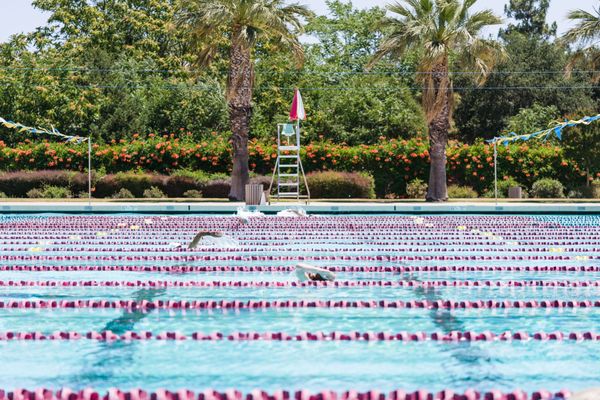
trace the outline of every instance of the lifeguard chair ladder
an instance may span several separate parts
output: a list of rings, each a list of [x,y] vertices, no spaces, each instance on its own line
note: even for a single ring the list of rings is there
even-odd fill
[[[270,196],[276,178],[277,190],[276,194],[277,200],[284,199],[295,199],[298,201],[305,198],[307,205],[310,200],[310,193],[300,156],[300,137],[299,126],[290,123],[278,124],[277,128],[278,132],[277,137],[277,158],[268,192]],[[302,175],[306,191],[306,195],[301,195],[300,175]]]

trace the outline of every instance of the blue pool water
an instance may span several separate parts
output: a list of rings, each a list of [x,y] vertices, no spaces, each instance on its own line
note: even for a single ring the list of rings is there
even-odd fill
[[[317,256],[394,256],[398,260],[340,259],[308,261],[320,266],[479,266],[486,270],[469,272],[346,272],[336,274],[341,281],[539,281],[598,282],[600,272],[496,271],[493,267],[553,266],[600,267],[600,217],[594,216],[336,216],[301,219],[265,217],[240,226],[232,217],[118,216],[0,216],[0,268],[0,282],[81,281],[161,281],[294,282],[293,272],[194,272],[186,273],[110,271],[16,271],[13,266],[292,266],[303,258]],[[109,343],[82,339],[70,341],[0,341],[0,388],[111,388],[222,390],[233,388],[246,392],[256,389],[361,390],[426,389],[433,392],[448,388],[460,392],[472,387],[479,390],[579,390],[599,385],[600,379],[600,341],[386,342],[346,341],[283,342],[275,341],[118,341]],[[305,331],[442,332],[461,331],[600,332],[600,308],[453,310],[355,308],[321,308],[214,310],[133,310],[83,309],[0,309],[0,332],[112,331],[119,334],[128,331],[177,331],[189,336],[195,332],[284,332],[293,334]],[[600,300],[600,287],[278,287],[168,288],[0,286],[0,301],[21,300],[364,300]],[[240,242],[240,248],[226,249],[176,250],[170,242],[186,243],[201,229],[221,229]],[[168,256],[220,255],[230,260],[147,260],[144,256]],[[286,260],[234,260],[235,256],[289,256]],[[458,256],[456,260],[414,260],[414,256]],[[472,255],[491,256],[490,260],[469,260]],[[87,256],[83,259],[65,260],[61,256]],[[117,254],[131,259],[109,259]]]

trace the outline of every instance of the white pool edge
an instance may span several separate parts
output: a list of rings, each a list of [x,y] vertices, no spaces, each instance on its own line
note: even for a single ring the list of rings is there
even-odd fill
[[[534,214],[541,213],[570,214],[600,214],[600,203],[497,203],[452,202],[448,203],[368,203],[315,202],[308,205],[303,204],[284,203],[260,206],[248,206],[252,210],[257,210],[267,213],[274,213],[287,208],[300,206],[310,213],[359,213],[370,214],[387,213],[410,214],[451,214],[455,213],[476,214]],[[117,203],[105,202],[92,202],[91,205],[85,202],[72,203],[66,202],[9,202],[0,202],[0,214],[29,213],[161,213],[167,214],[172,213],[184,214],[189,213],[233,213],[244,203],[206,203],[192,202],[188,203],[160,202],[121,202]]]

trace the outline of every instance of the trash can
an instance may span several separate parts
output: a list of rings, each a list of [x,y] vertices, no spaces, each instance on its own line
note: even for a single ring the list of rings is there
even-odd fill
[[[517,186],[515,187],[509,187],[508,192],[508,197],[512,199],[521,199],[522,197],[522,188]]]
[[[264,190],[262,184],[247,184],[245,187],[245,199],[246,205],[260,205],[263,195]]]

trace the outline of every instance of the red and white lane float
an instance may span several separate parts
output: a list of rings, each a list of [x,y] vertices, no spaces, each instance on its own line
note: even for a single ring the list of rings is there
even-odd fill
[[[375,390],[360,392],[354,390],[339,392],[325,390],[315,393],[305,390],[292,391],[278,390],[271,393],[259,390],[254,390],[248,393],[232,390],[221,392],[209,389],[202,392],[196,392],[184,389],[173,391],[159,389],[154,392],[148,392],[141,389],[135,389],[124,391],[114,388],[103,393],[88,389],[73,391],[67,388],[54,391],[49,389],[42,388],[33,390],[18,389],[13,391],[0,390],[0,400],[554,400],[571,398],[571,392],[564,390],[557,392],[542,390],[529,393],[519,389],[507,393],[496,390],[486,392],[469,389],[462,393],[456,392],[448,389],[438,392],[394,390],[388,393]]]
[[[155,333],[147,331],[134,332],[130,331],[120,335],[110,331],[91,331],[82,333],[71,331],[63,331],[47,334],[40,332],[8,332],[0,332],[0,341],[65,341],[85,339],[100,341],[165,340],[180,341],[184,340],[203,341],[344,341],[376,341],[421,342],[427,341],[440,342],[510,341],[600,341],[600,334],[588,331],[584,332],[538,332],[530,333],[522,331],[515,332],[507,331],[498,334],[488,331],[480,332],[464,331],[453,331],[449,333],[435,332],[431,333],[423,332],[342,332],[338,331],[328,332],[302,332],[295,334],[291,334],[283,332],[235,332],[229,333],[217,332],[209,333],[195,332],[189,335],[178,332],[167,332]]]
[[[52,271],[56,272],[75,271],[113,271],[136,272],[232,272],[267,273],[288,273],[294,271],[296,267],[281,265],[277,266],[257,265],[232,265],[214,266],[210,265],[194,266],[179,265],[175,266],[164,266],[148,265],[144,266],[130,265],[22,265],[12,264],[10,265],[0,265],[0,271],[30,271],[39,272]],[[326,266],[325,271],[337,272],[404,273],[431,272],[429,273],[466,272],[501,273],[508,272],[538,272],[542,273],[567,272],[579,273],[584,272],[600,272],[600,266],[359,266],[344,266]]]
[[[549,256],[545,255],[461,255],[376,255],[288,255],[241,255],[233,254],[189,255],[167,255],[163,254],[151,255],[119,255],[110,253],[112,255],[34,255],[30,254],[24,255],[14,255],[4,254],[0,255],[0,261],[18,261],[22,260],[31,261],[130,261],[174,261],[179,262],[184,261],[188,262],[197,261],[241,261],[245,262],[256,261],[337,261],[357,261],[372,262],[376,261],[391,262],[426,261],[569,261],[574,259],[570,256],[566,255]],[[586,256],[588,261],[600,259],[600,255],[596,256]],[[213,249],[215,253],[227,253],[227,252]]]
[[[156,309],[183,310],[226,309],[262,309],[309,308],[369,308],[394,309],[527,309],[600,308],[600,300],[525,300],[486,300],[466,301],[444,300],[413,300],[409,301],[393,300],[360,300],[356,301],[342,300],[250,300],[246,301],[232,300],[159,300],[148,301],[124,300],[9,300],[0,302],[0,309],[79,309],[83,308],[108,309],[152,310]]]
[[[400,281],[366,280],[354,281],[336,281],[332,282],[320,281],[297,282],[293,281],[184,281],[159,280],[135,281],[123,280],[119,281],[77,280],[8,280],[0,282],[0,287],[58,287],[62,288],[77,287],[112,287],[131,288],[135,287],[156,288],[174,287],[179,288],[280,288],[302,287],[333,288],[341,287],[346,288],[379,287],[388,288],[439,288],[460,287],[477,289],[482,288],[595,288],[600,287],[600,280],[575,281],[567,280],[556,281],[550,280],[543,280],[515,281],[511,280],[501,281],[484,280],[464,281],[453,280],[419,281],[412,280]]]

